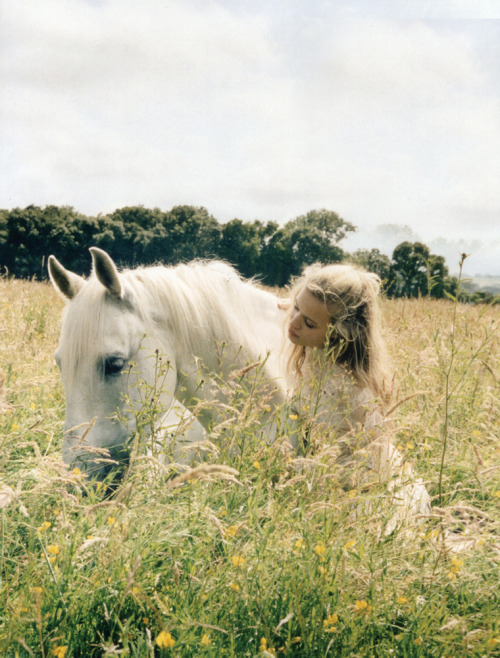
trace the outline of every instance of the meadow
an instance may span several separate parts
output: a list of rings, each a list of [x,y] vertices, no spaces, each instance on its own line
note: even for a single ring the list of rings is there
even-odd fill
[[[393,412],[395,441],[426,484],[433,501],[432,514],[390,534],[380,532],[387,509],[384,488],[376,485],[349,491],[341,489],[327,449],[304,455],[291,455],[287,442],[287,408],[281,410],[279,436],[272,446],[262,442],[259,431],[265,402],[241,378],[225,384],[233,397],[206,447],[206,465],[177,481],[168,480],[171,468],[144,456],[146,420],[140,424],[132,459],[111,496],[106,485],[94,487],[76,470],[69,470],[60,460],[65,397],[54,360],[63,303],[48,284],[0,279],[0,655],[5,656],[352,656],[500,656],[499,524],[500,480],[498,336],[500,306],[461,305],[450,300],[383,300],[386,336],[395,368],[398,405]],[[142,409],[144,419],[155,410]]]

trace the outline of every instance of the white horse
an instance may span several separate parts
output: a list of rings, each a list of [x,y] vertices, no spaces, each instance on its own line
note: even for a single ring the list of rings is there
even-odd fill
[[[157,406],[164,410],[174,408],[176,399],[189,409],[198,400],[217,399],[221,392],[210,384],[210,373],[217,373],[224,379],[233,371],[259,360],[272,389],[273,401],[279,403],[284,400],[286,387],[280,364],[280,352],[283,338],[282,315],[274,295],[241,278],[232,267],[219,261],[195,262],[169,267],[156,266],[119,271],[110,256],[94,246],[91,250],[93,265],[92,276],[87,280],[65,269],[54,256],[50,256],[48,266],[51,282],[69,301],[64,311],[59,345],[55,357],[61,372],[66,398],[65,431],[62,450],[63,461],[97,477],[103,477],[108,469],[103,463],[101,448],[114,458],[126,460],[131,438],[136,430],[136,411],[144,402],[144,390],[156,391],[161,378]],[[204,409],[196,417],[207,428],[211,419],[210,409]]]

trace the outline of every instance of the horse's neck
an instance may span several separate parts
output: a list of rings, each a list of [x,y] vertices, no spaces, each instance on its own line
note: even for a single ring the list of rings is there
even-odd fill
[[[187,351],[177,351],[178,368],[193,372],[193,368],[201,366],[205,371],[218,371],[222,376],[226,376],[233,370],[244,367],[250,363],[257,361],[266,361],[265,369],[270,377],[277,377],[281,374],[279,354],[281,350],[282,334],[281,314],[274,296],[247,283],[241,282],[239,278],[229,279],[222,273],[207,269],[204,283],[205,291],[198,288],[191,291],[193,306],[202,309],[201,316],[203,327],[196,327],[201,317],[189,319],[184,329],[190,332],[189,340],[179,340],[180,327],[172,327],[174,335],[170,338],[176,345],[176,351],[182,343],[190,345]],[[168,317],[168,307],[171,303],[166,286],[159,302],[164,308],[164,316]],[[207,303],[207,289],[213,301]]]

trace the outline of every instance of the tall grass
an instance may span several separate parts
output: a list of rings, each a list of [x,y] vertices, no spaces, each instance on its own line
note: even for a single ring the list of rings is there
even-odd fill
[[[427,485],[434,500],[432,517],[386,537],[380,530],[389,512],[385,490],[375,485],[363,491],[343,491],[327,449],[308,455],[294,455],[288,447],[288,409],[282,409],[277,440],[269,446],[262,432],[267,403],[243,376],[225,383],[229,396],[205,451],[206,465],[173,485],[158,454],[146,457],[147,434],[139,431],[131,463],[113,496],[107,495],[106,487],[91,487],[78,471],[70,471],[59,462],[65,399],[53,360],[62,304],[48,285],[15,281],[0,281],[0,369],[4,380],[0,414],[0,655],[10,656],[270,656],[490,656],[500,651],[498,510],[500,499],[498,416],[498,307],[464,306],[432,299],[384,301],[387,337],[396,370],[401,404],[396,411],[396,441]],[[447,439],[439,491],[444,422]],[[139,427],[146,427],[151,409],[145,407]]]

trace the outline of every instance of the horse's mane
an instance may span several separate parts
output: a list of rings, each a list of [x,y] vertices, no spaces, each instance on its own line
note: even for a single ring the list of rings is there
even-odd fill
[[[126,269],[119,273],[125,291],[124,300],[114,300],[93,274],[64,311],[61,339],[61,347],[64,351],[63,363],[65,380],[69,382],[76,373],[81,359],[96,356],[105,331],[104,320],[105,305],[110,303],[121,304],[141,317],[147,329],[154,333],[160,328],[170,330],[175,338],[177,350],[190,355],[200,353],[204,345],[225,342],[237,347],[241,345],[248,360],[267,356],[262,353],[266,337],[258,330],[270,308],[270,295],[258,287],[251,281],[244,280],[231,266],[221,261],[195,261],[170,267],[155,266]]]

